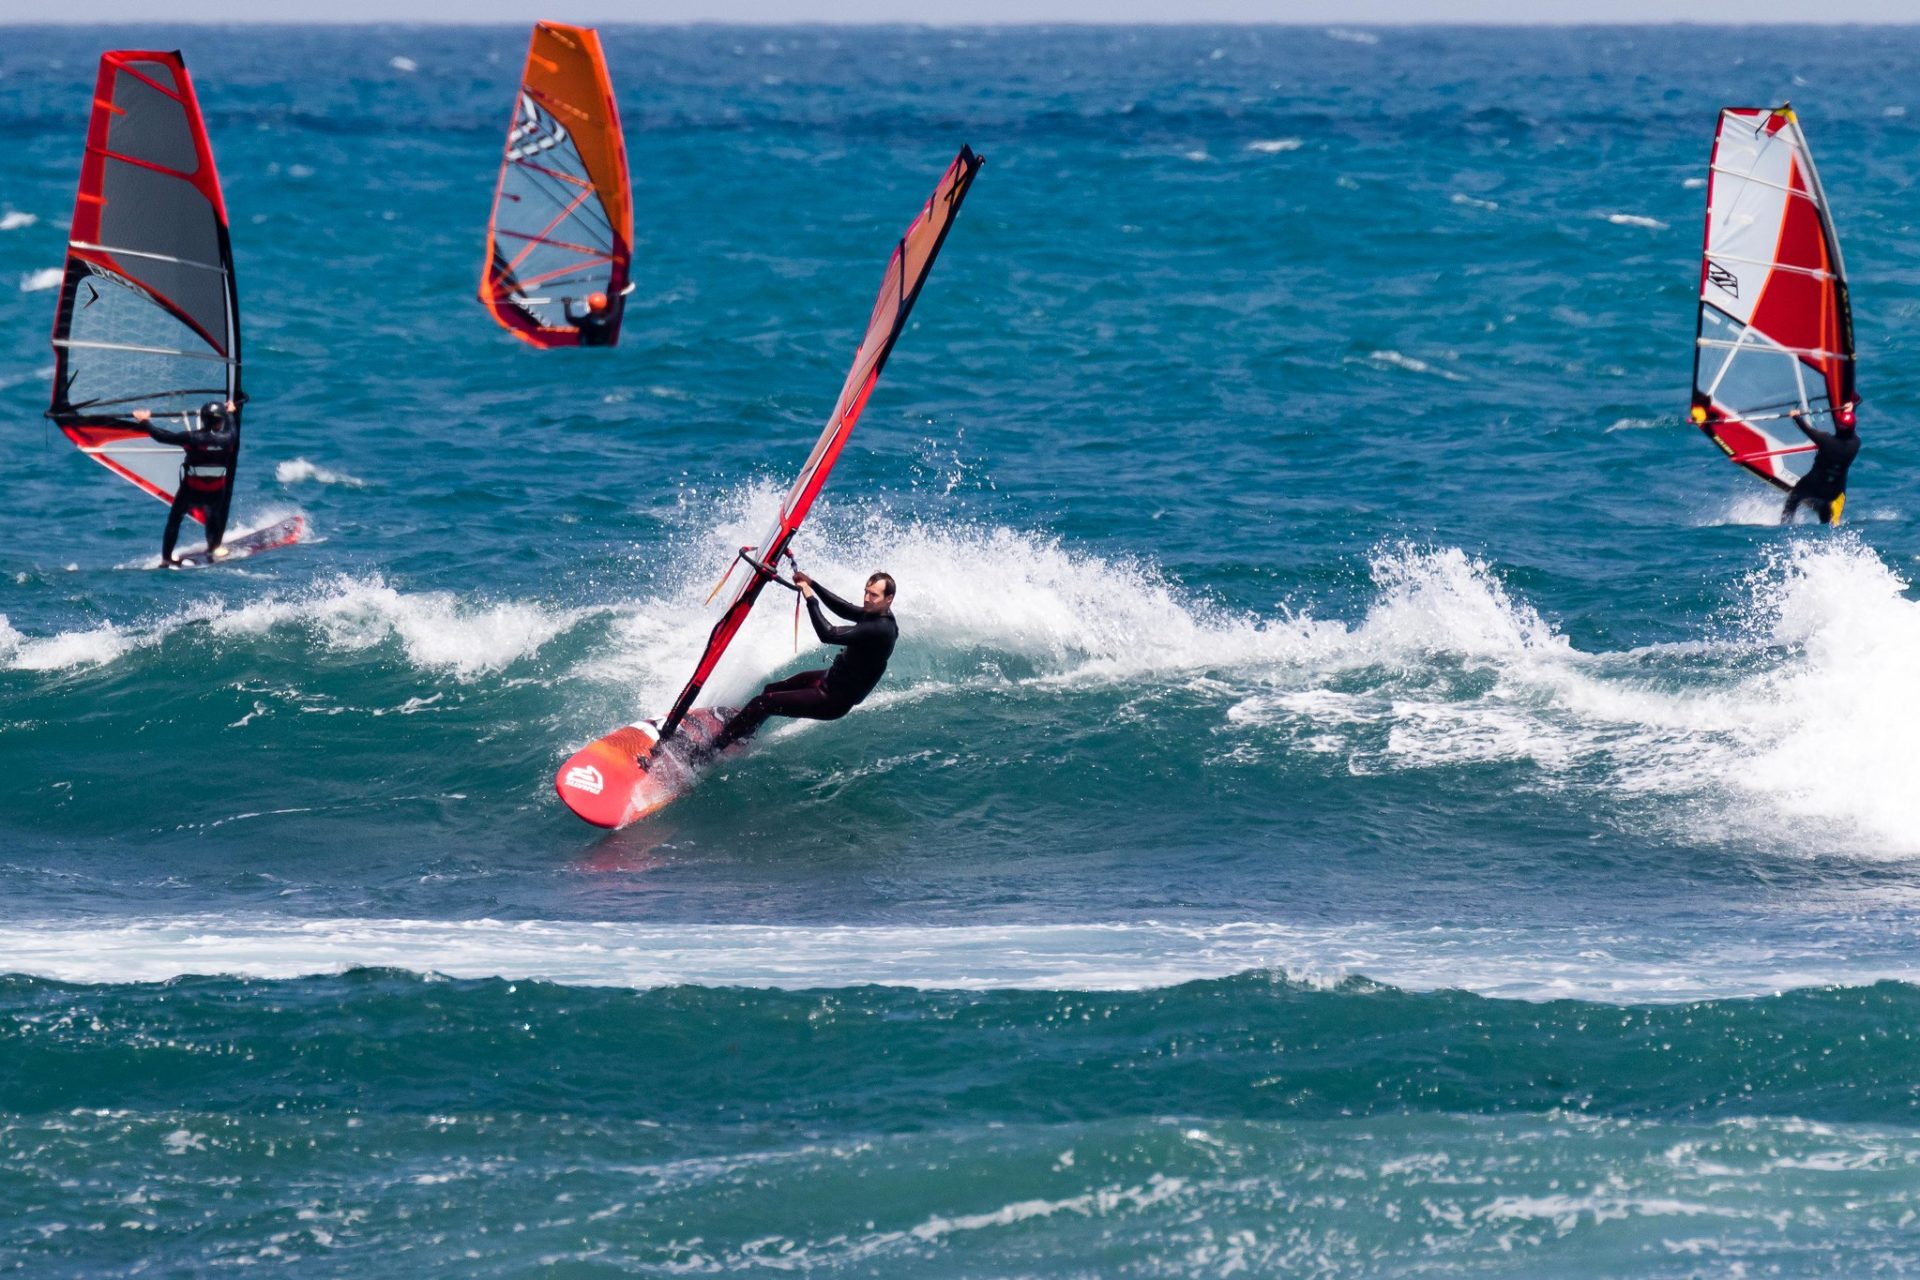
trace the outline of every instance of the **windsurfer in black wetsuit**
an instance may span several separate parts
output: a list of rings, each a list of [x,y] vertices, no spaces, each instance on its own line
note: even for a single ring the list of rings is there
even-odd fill
[[[617,335],[621,307],[615,307],[604,292],[594,292],[585,299],[583,311],[576,315],[574,308],[574,300],[570,298],[563,301],[565,316],[579,331],[581,346],[600,347],[613,345]]]
[[[1813,510],[1822,524],[1837,523],[1841,517],[1849,468],[1860,449],[1852,405],[1843,405],[1834,413],[1835,431],[1829,432],[1813,428],[1804,414],[1792,414],[1795,425],[1815,444],[1816,454],[1811,469],[1788,492],[1781,518],[1781,524],[1791,523],[1798,508],[1804,504]]]
[[[175,431],[151,425],[149,410],[138,410],[133,416],[156,442],[181,447],[186,453],[163,535],[162,559],[165,564],[174,565],[174,550],[183,518],[194,508],[201,508],[210,559],[224,559],[229,552],[221,545],[229,513],[239,445],[239,430],[234,401],[210,401],[199,410],[196,423],[186,430]]]
[[[753,734],[771,716],[820,720],[837,720],[865,699],[881,680],[899,634],[891,609],[895,593],[894,579],[884,572],[874,573],[866,583],[862,606],[851,605],[796,569],[794,583],[805,598],[815,632],[823,643],[844,647],[829,669],[810,671],[768,685],[730,720],[708,750],[714,754]],[[852,625],[832,626],[821,613],[822,604]]]

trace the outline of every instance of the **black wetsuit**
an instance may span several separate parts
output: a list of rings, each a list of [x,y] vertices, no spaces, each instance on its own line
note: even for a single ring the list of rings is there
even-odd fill
[[[148,425],[147,432],[157,442],[182,447],[186,455],[163,535],[162,559],[171,563],[183,516],[198,507],[205,526],[209,553],[221,544],[228,518],[239,445],[239,427],[231,415],[213,426],[201,425],[196,429],[176,431]]]
[[[814,582],[807,606],[816,634],[823,643],[844,647],[829,669],[805,672],[769,685],[730,720],[710,749],[716,752],[753,734],[770,716],[823,720],[839,719],[866,698],[881,680],[898,637],[898,627],[890,610],[870,612],[851,604]],[[822,604],[853,625],[833,627],[821,613]]]
[[[565,313],[570,323],[574,324],[580,334],[580,345],[588,347],[601,347],[614,345],[618,331],[621,299],[610,299],[607,307],[597,313],[589,308],[575,316],[571,302],[565,306]]]
[[[1822,431],[1812,427],[1802,415],[1794,414],[1793,421],[1816,446],[1816,455],[1811,470],[1789,490],[1781,518],[1783,524],[1791,522],[1798,507],[1805,504],[1815,512],[1822,524],[1832,523],[1837,513],[1836,502],[1844,496],[1849,469],[1860,448],[1857,432],[1853,430]]]

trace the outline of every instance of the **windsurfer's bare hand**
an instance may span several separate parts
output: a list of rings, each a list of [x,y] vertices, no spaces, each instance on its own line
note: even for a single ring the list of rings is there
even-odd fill
[[[150,420],[151,416],[151,412],[146,409],[140,409],[133,412],[132,417],[137,421],[144,423]]]
[[[809,576],[802,571],[796,569],[793,576],[796,587],[802,595],[808,598],[813,598],[812,581]]]

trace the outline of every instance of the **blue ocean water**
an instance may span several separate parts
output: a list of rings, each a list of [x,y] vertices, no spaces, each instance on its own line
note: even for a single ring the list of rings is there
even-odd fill
[[[1920,695],[1915,458],[1920,32],[1904,29],[603,29],[636,176],[637,287],[617,351],[535,353],[497,330],[472,295],[524,31],[510,28],[10,28],[0,46],[0,460],[0,974],[0,1264],[31,1275],[190,1274],[251,1263],[298,1275],[809,1273],[882,1276],[1858,1276],[1920,1269],[1920,926]],[[304,512],[313,542],[215,572],[153,573],[162,512],[45,427],[51,312],[97,56],[105,47],[181,47],[196,79],[231,210],[251,400],[236,512],[242,527]],[[561,809],[550,778],[572,747],[672,698],[712,624],[705,593],[767,516],[837,392],[888,249],[962,141],[989,160],[798,554],[836,588],[883,567],[899,578],[902,642],[881,693],[843,722],[780,729],[656,820],[608,837]],[[1777,528],[1777,499],[1678,421],[1687,400],[1706,157],[1717,107],[1794,100],[1820,162],[1853,278],[1865,440],[1843,531]],[[771,597],[714,682],[718,702],[818,660]]]

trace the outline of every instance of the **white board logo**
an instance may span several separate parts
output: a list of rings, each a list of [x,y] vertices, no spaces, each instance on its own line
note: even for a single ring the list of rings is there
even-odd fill
[[[604,778],[598,769],[587,764],[569,769],[564,782],[568,787],[595,795],[600,794],[604,787]]]

